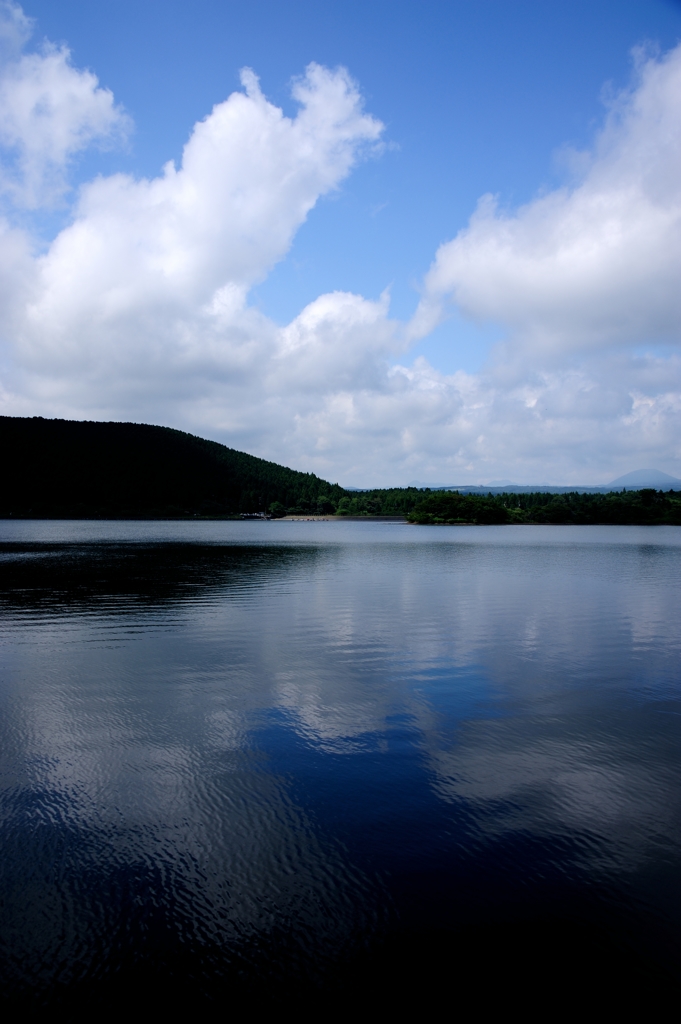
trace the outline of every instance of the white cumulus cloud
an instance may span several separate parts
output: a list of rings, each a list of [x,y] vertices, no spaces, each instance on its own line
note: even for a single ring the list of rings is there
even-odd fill
[[[30,34],[30,22],[15,4],[5,2],[0,8],[0,143],[4,157],[0,186],[11,194],[13,201],[29,208],[36,208],[60,197],[67,187],[66,170],[71,157],[94,143],[107,144],[125,135],[129,126],[128,117],[115,105],[112,92],[99,86],[97,76],[86,70],[78,70],[71,65],[69,48],[46,44],[39,53],[20,53]]]
[[[681,342],[681,235],[681,48],[659,59],[639,57],[635,86],[616,97],[592,154],[584,154],[587,170],[580,182],[540,197],[512,214],[502,212],[493,196],[484,196],[468,227],[440,248],[425,281],[424,296],[414,327],[433,325],[441,316],[449,300],[471,317],[503,322],[516,338],[544,353],[624,343]]]

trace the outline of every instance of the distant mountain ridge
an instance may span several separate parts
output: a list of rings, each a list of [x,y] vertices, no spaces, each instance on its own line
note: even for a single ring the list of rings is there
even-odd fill
[[[556,485],[540,484],[522,485],[504,481],[494,481],[489,484],[440,484],[412,481],[409,485],[434,490],[457,490],[462,493],[554,493],[558,494],[575,492],[584,493],[607,493],[613,490],[625,488],[630,489],[652,488],[670,490],[681,489],[681,480],[656,469],[639,469],[619,477],[608,484],[588,486],[572,485]]]
[[[654,469],[639,469],[626,474],[612,481],[610,487],[642,488],[653,487],[659,489],[664,488],[668,489],[672,488],[675,489],[681,485],[681,479],[673,477],[661,471]]]

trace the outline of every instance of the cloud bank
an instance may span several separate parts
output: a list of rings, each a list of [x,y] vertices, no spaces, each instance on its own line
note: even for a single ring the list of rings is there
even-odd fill
[[[378,146],[384,126],[364,110],[359,89],[346,71],[311,64],[291,88],[299,112],[290,118],[266,99],[252,70],[242,72],[243,91],[235,92],[193,128],[178,167],[171,162],[151,181],[121,174],[97,178],[68,193],[73,158],[88,145],[114,145],[131,123],[91,72],[74,69],[64,48],[27,52],[30,26],[17,6],[5,4],[0,29],[0,139],[5,207],[0,226],[0,409],[3,413],[126,419],[171,424],[345,483],[393,485],[413,478],[473,482],[500,476],[528,482],[600,482],[643,464],[681,474],[681,135],[681,47],[661,57],[639,54],[632,86],[612,101],[593,149],[574,161],[581,169],[573,181],[515,211],[504,211],[493,197],[483,197],[468,226],[440,248],[424,278],[419,306],[409,324],[390,319],[388,292],[375,299],[339,292],[320,296],[282,328],[248,304],[249,291],[287,254],[295,234],[321,197],[338,188],[359,160]],[[481,373],[443,375],[422,358],[411,361],[408,345],[424,337],[455,308],[474,320],[501,323],[507,334]],[[22,226],[18,211],[47,207],[70,200],[71,222],[45,245]]]

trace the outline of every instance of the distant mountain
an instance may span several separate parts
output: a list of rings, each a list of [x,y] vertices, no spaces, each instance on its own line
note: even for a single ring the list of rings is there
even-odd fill
[[[48,518],[226,515],[266,510],[276,501],[286,508],[300,506],[313,510],[320,502],[334,508],[345,492],[336,484],[331,484],[310,473],[302,473],[175,429],[154,425],[114,422],[89,422],[0,416],[0,450],[3,454],[0,481],[0,516]]]
[[[630,488],[634,489],[651,487],[658,489],[676,489],[681,488],[681,480],[656,469],[639,469],[624,475],[612,481],[608,486],[614,488]]]
[[[630,489],[653,488],[660,490],[681,489],[681,480],[656,469],[640,469],[620,477],[608,484],[583,486],[578,485],[532,484],[517,484],[504,480],[495,480],[486,485],[426,483],[412,480],[408,486],[438,490],[457,491],[470,494],[479,493],[566,493],[570,492],[589,493],[603,493],[624,488]]]

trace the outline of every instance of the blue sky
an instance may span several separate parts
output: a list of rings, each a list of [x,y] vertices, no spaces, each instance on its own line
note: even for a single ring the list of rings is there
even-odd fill
[[[33,338],[14,315],[4,326],[4,407],[8,411],[166,422],[350,484],[401,483],[411,478],[482,482],[493,477],[595,483],[646,464],[681,474],[676,390],[660,390],[677,372],[678,324],[671,309],[663,327],[643,310],[633,338],[613,323],[607,341],[595,340],[593,323],[608,316],[611,277],[603,284],[604,309],[588,324],[571,323],[571,341],[556,342],[562,299],[556,298],[556,316],[519,311],[513,301],[490,301],[450,263],[433,286],[435,253],[467,229],[481,196],[496,196],[496,226],[542,198],[578,189],[598,153],[614,97],[636,93],[633,47],[647,46],[645,61],[659,68],[681,39],[681,5],[667,0],[600,2],[511,2],[237,3],[109,0],[36,2],[22,9],[35,23],[21,53],[44,54],[45,41],[70,49],[69,67],[78,74],[90,69],[127,123],[111,114],[63,156],[62,182],[39,200],[17,198],[17,130],[5,136],[5,157],[15,184],[6,193],[5,218],[14,231],[23,230],[34,253],[49,251],[53,271],[71,225],[83,219],[82,193],[97,176],[157,179],[169,159],[179,168],[191,128],[238,89],[240,68],[252,67],[268,102],[293,119],[298,109],[290,84],[312,61],[330,70],[344,66],[356,84],[365,111],[384,126],[379,136],[358,135],[352,154],[329,183],[313,187],[304,213],[288,225],[277,248],[267,249],[245,284],[249,322],[230,323],[230,344],[260,345],[268,331],[289,330],[322,296],[341,293],[362,298],[361,328],[343,341],[338,311],[320,317],[330,334],[294,344],[300,369],[259,381],[243,368],[243,354],[210,370],[205,339],[191,371],[179,372],[177,346],[155,366],[149,352],[159,353],[160,339],[145,342],[152,307],[141,300],[117,327],[95,308],[114,285],[111,268],[89,281],[87,310],[70,308],[63,329],[85,347],[74,355],[74,340]],[[336,365],[334,383],[309,373],[320,356],[314,345],[337,345],[354,353],[353,367]],[[508,402],[540,414],[542,386],[551,422],[520,422]],[[116,332],[140,333],[136,353],[122,358]],[[584,395],[597,395],[602,412],[597,427],[584,415]],[[416,310],[429,286],[427,328],[414,328]],[[656,434],[650,421],[634,436],[631,426],[655,402]],[[190,331],[188,306],[168,327],[168,333]],[[495,410],[473,426],[468,404]],[[386,287],[390,290],[389,311],[375,312]],[[427,393],[438,394],[438,411],[424,405]],[[11,68],[21,59],[17,47],[5,58]],[[4,4],[5,16],[16,20],[17,6]],[[202,310],[208,301],[197,293],[190,301]],[[507,435],[516,432],[519,444],[511,451]],[[49,347],[49,358],[34,356],[41,345]],[[532,255],[536,281],[544,273]],[[260,426],[251,409],[265,409]],[[395,377],[395,366],[415,373]],[[119,373],[117,387],[102,385]]]

